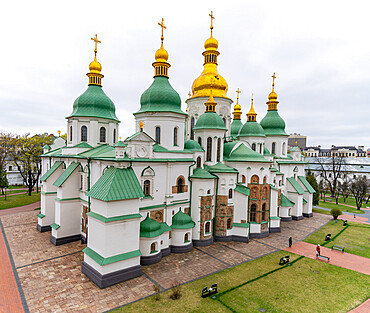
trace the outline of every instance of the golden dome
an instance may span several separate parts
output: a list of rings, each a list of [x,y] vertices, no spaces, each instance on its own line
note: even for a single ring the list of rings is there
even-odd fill
[[[102,69],[102,66],[101,65],[97,60],[95,55],[94,60],[94,61],[89,64],[89,67],[90,73],[100,73]]]
[[[277,99],[277,95],[275,91],[274,90],[268,95],[268,99],[271,100],[276,100]]]
[[[208,50],[216,50],[218,47],[218,42],[211,34],[211,37],[206,40],[204,46],[205,49]]]
[[[167,61],[169,57],[168,52],[164,49],[163,44],[162,42],[160,49],[157,50],[155,54],[156,63],[157,62],[167,62]]]
[[[274,86],[275,86],[274,82],[276,77],[274,72],[272,79],[273,77],[272,90],[268,96],[268,100],[270,100],[267,102],[268,106],[268,110],[277,110],[277,105],[279,102],[277,100],[277,94],[274,90]]]

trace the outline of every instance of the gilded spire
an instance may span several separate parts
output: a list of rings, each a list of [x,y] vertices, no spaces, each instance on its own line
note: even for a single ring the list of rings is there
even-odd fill
[[[210,95],[208,101],[205,103],[206,109],[205,113],[206,112],[215,112],[215,108],[217,104],[214,100],[212,93],[212,88],[214,84],[214,78],[212,78],[211,81]],[[218,79],[217,76],[216,78]]]
[[[268,105],[268,110],[277,110],[277,105],[279,102],[277,100],[277,95],[275,91],[274,90],[276,76],[275,75],[275,71],[272,76],[273,80],[272,86],[272,90],[268,97],[268,101],[269,100],[267,103]]]
[[[238,102],[239,98],[239,94],[242,92],[238,88],[236,92],[237,94],[237,102],[235,106],[234,105],[233,119],[236,120],[240,120],[241,118],[241,113],[242,115],[241,108],[241,107]]]
[[[210,28],[211,32],[211,36],[212,38],[213,26],[213,19],[215,19],[214,15],[213,17],[213,12],[212,10],[210,15],[209,13],[209,15],[211,19],[211,24]]]
[[[89,78],[89,85],[96,85],[101,86],[101,80],[104,76],[101,73],[102,68],[101,64],[97,61],[97,44],[102,42],[98,40],[97,34],[96,33],[95,38],[91,38],[95,43],[94,56],[94,60],[90,63],[89,68],[90,72],[86,74]]]
[[[155,56],[156,61],[152,64],[155,69],[155,76],[163,76],[168,77],[168,69],[170,65],[171,64],[167,63],[168,57],[168,53],[164,48],[163,44],[164,38],[163,30],[167,28],[164,24],[164,20],[162,17],[162,21],[158,24],[161,28],[161,47],[156,51]]]
[[[248,123],[250,121],[256,121],[256,118],[257,114],[254,109],[253,104],[253,92],[252,94],[251,103],[251,107],[248,113],[247,114],[247,119]]]

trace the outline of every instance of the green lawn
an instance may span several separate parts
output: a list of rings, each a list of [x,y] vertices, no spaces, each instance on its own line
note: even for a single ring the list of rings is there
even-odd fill
[[[349,228],[348,226],[345,230],[341,219],[337,223],[331,221],[319,230],[304,240],[306,242],[314,244],[324,244],[324,241],[326,234],[330,233],[332,234],[332,238],[341,231],[344,230],[340,235],[333,240],[326,244],[325,246],[330,248],[333,244],[345,247],[345,252],[355,254],[361,256],[370,258],[370,241],[369,237],[370,231],[370,225],[352,222],[348,222]]]
[[[323,209],[312,208],[312,210],[313,212],[322,214],[331,215],[330,212],[331,211],[321,210]]]
[[[8,189],[15,189],[26,188],[26,186],[24,185],[19,185],[21,186],[15,185],[17,186],[8,186]]]
[[[11,208],[16,207],[27,205],[35,202],[40,201],[40,193],[33,192],[31,196],[28,196],[28,194],[15,195],[13,196],[7,197],[7,200],[3,197],[0,198],[0,210],[3,209]]]
[[[357,306],[369,297],[368,287],[370,283],[370,277],[366,275],[325,263],[291,254],[291,261],[297,260],[293,265],[280,267],[278,264],[280,257],[286,255],[288,252],[280,251],[264,257],[220,272],[182,286],[182,297],[178,300],[173,300],[169,298],[170,291],[162,293],[158,302],[152,296],[113,312],[257,312],[261,307],[268,312],[346,312]],[[219,293],[215,300],[208,298],[202,299],[200,295],[202,288],[209,285],[218,283]]]
[[[336,205],[335,200],[334,203],[326,201],[327,202],[324,202],[320,200],[319,203],[318,207],[319,206],[326,208],[332,209],[333,208],[338,208],[344,211],[357,214],[364,214],[364,212],[363,210],[359,210],[355,208],[350,207],[341,205],[340,204]]]
[[[25,193],[28,191],[26,190],[22,190],[14,189],[10,189],[12,190],[7,190],[6,193],[7,196],[10,195],[18,193]],[[0,191],[0,196],[5,196],[1,193]]]

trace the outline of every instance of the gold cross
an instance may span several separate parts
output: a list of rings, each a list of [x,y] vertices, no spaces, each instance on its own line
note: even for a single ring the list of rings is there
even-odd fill
[[[97,44],[102,42],[98,40],[97,35],[96,33],[95,38],[91,38],[91,41],[92,39],[95,43],[95,50],[94,51],[96,56],[97,50]]]
[[[252,92],[251,103],[253,106],[253,94]]]
[[[212,13],[208,15],[211,17],[211,28],[210,26],[211,31],[211,35],[212,35],[213,25],[213,19],[215,19],[215,17],[213,15],[213,11],[210,12]]]
[[[272,87],[274,87],[274,81],[276,77],[275,74],[275,73],[274,71],[272,78],[273,78],[273,82]]]
[[[162,17],[162,22],[157,24],[161,27],[161,38],[162,44],[164,39],[163,34],[163,29],[166,29],[166,26],[164,24],[164,20]]]
[[[242,92],[239,90],[239,87],[237,91],[236,90],[237,96],[237,102],[239,98],[239,94]]]

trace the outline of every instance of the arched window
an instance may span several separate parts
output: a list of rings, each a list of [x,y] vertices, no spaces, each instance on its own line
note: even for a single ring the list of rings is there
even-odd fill
[[[256,204],[252,204],[250,208],[250,222],[256,222],[256,216],[257,208]]]
[[[263,146],[264,145],[260,144],[260,149],[259,150],[260,152],[258,153],[262,154],[263,153],[262,148],[263,150]]]
[[[258,175],[253,175],[251,178],[251,183],[254,184],[259,184],[259,179]]]
[[[150,252],[152,253],[157,251],[156,248],[156,244],[157,246],[156,242],[153,242],[150,247]]]
[[[116,143],[116,129],[114,129],[113,132],[113,143]]]
[[[184,237],[184,243],[189,242],[189,233],[186,233]]]
[[[87,128],[86,126],[82,126],[81,129],[81,141],[86,142],[87,142]]]
[[[185,181],[183,177],[181,175],[177,180],[177,193],[183,193],[185,190]]]
[[[100,130],[100,142],[106,142],[106,129],[105,127],[101,127]]]
[[[228,194],[228,198],[231,199],[232,199],[233,195],[233,191],[232,188],[230,188]]]
[[[267,182],[267,176],[264,176],[263,179],[263,183],[266,184]]]
[[[207,154],[206,159],[207,161],[211,161],[212,157],[212,139],[213,138],[209,137],[207,139]]]
[[[286,146],[285,141],[282,145],[282,154],[285,155],[285,148]]]
[[[256,144],[254,142],[252,145],[252,150],[255,151],[256,151]]]
[[[209,221],[205,223],[205,233],[210,233],[210,222]]]
[[[276,143],[274,142],[273,141],[272,146],[271,153],[273,154],[277,153],[275,152],[276,148],[275,150]]]
[[[196,164],[197,168],[200,168],[201,166],[201,158],[199,155],[197,158]]]
[[[208,196],[209,195],[211,194],[211,190],[209,188],[207,191]],[[354,178],[355,178],[355,177],[354,176]]]
[[[176,127],[174,128],[173,139],[173,145],[176,146],[178,145],[177,140],[178,142],[177,136],[178,138],[178,128]]]
[[[267,217],[266,205],[265,202],[262,206],[262,220],[265,221],[266,221]]]
[[[150,180],[145,180],[144,182],[143,191],[145,196],[150,196]]]
[[[159,126],[158,125],[155,129],[155,137],[156,137],[155,139],[157,144],[160,144],[161,132],[161,130]]]
[[[246,176],[244,175],[242,175],[242,183],[246,183]]]
[[[232,220],[233,219],[229,218],[227,220],[227,229],[231,229],[232,227]]]
[[[70,133],[69,140],[72,141],[72,140],[73,136],[72,138],[73,130],[71,125],[70,128]]]
[[[190,139],[192,139],[193,141],[194,137],[194,133],[193,129],[195,125],[195,121],[194,117],[191,117],[191,121],[190,132],[191,130]]]
[[[221,146],[221,138],[218,138],[217,147],[217,162],[220,162],[220,158]]]
[[[201,147],[202,145],[202,138],[200,137],[198,137],[198,142]]]
[[[226,118],[224,116],[223,120],[226,127]]]

